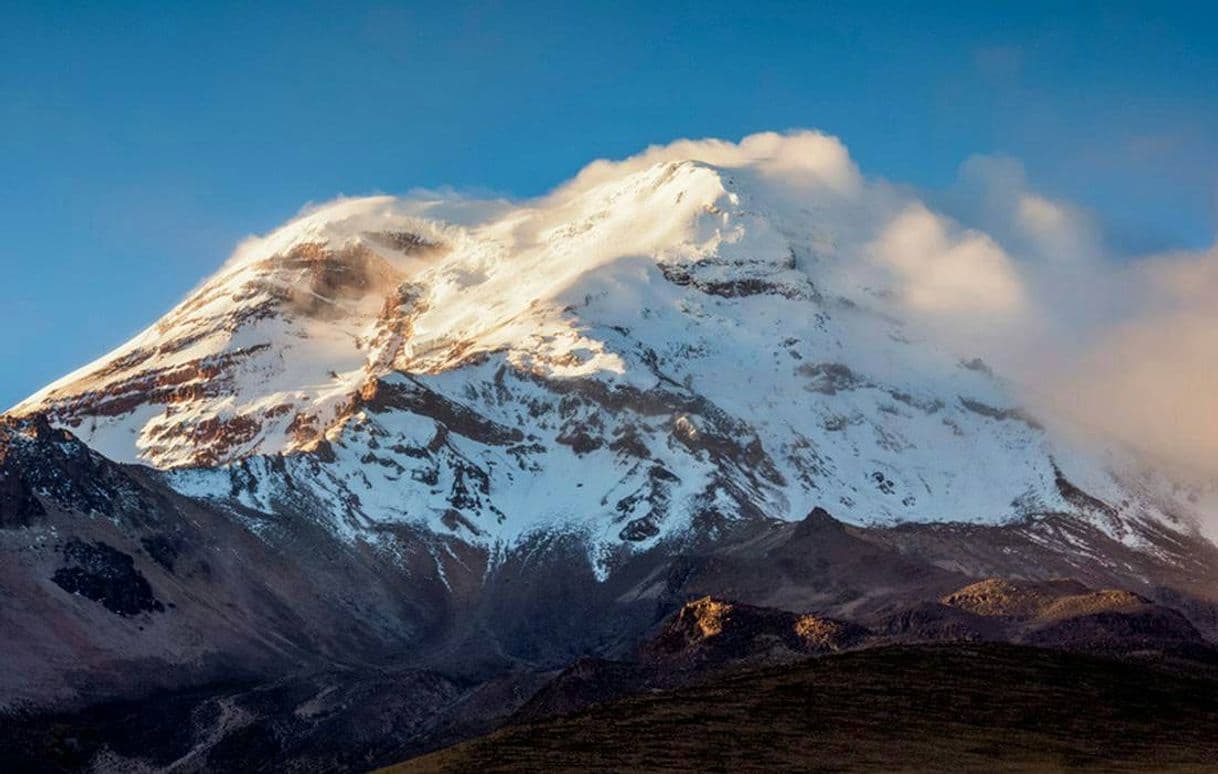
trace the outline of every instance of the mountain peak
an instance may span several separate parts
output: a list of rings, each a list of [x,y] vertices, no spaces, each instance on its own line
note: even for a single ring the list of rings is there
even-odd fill
[[[427,196],[344,199],[306,212],[266,237],[245,242],[221,270],[157,323],[118,350],[29,398],[14,413],[43,415],[111,458],[172,470],[169,480],[182,490],[272,513],[288,508],[311,513],[349,537],[367,537],[386,524],[409,522],[482,543],[510,542],[540,530],[574,531],[588,537],[601,570],[617,545],[649,542],[746,518],[797,520],[817,506],[863,520],[995,522],[1045,513],[1074,512],[1123,540],[1138,541],[1135,523],[1173,523],[1157,500],[1111,475],[1106,462],[1065,447],[1017,407],[1002,380],[926,338],[884,294],[835,276],[858,240],[839,243],[831,235],[854,228],[838,205],[858,194],[833,149],[806,137],[813,157],[791,160],[761,141],[740,145],[735,158],[716,152],[596,164],[549,196],[521,203]]]

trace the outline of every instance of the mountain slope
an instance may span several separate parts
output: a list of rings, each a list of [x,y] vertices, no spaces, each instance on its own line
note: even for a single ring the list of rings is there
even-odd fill
[[[6,420],[0,423],[0,480],[8,490],[0,499],[0,585],[5,592],[0,611],[0,637],[11,668],[0,677],[0,709],[76,706],[101,699],[129,697],[215,680],[248,680],[338,664],[350,668],[381,662],[396,652],[424,647],[448,613],[451,593],[434,574],[425,534],[406,542],[391,563],[338,539],[313,522],[286,514],[274,524],[258,523],[243,512],[217,509],[174,493],[146,468],[115,465],[62,431],[37,422]]]
[[[1012,390],[980,361],[959,356],[922,330],[866,261],[861,212],[873,208],[848,162],[819,167],[793,191],[763,158],[726,166],[687,160],[592,168],[548,198],[523,204],[379,197],[343,201],[312,212],[239,250],[224,268],[155,325],[107,357],[49,386],[13,409],[16,416],[43,416],[114,459],[161,467],[169,485],[184,494],[267,513],[305,513],[347,541],[374,541],[395,525],[408,525],[498,551],[539,533],[579,534],[602,577],[632,548],[715,531],[738,519],[796,519],[817,505],[869,523],[952,521],[992,524],[1048,514],[1067,514],[1134,548],[1157,551],[1151,532],[1188,533],[1195,518],[1186,499],[1116,456],[1077,449],[1019,409]]]
[[[691,771],[722,768],[816,771],[997,770],[1201,771],[1218,764],[1211,740],[1218,727],[1213,674],[1187,675],[1091,657],[1003,645],[958,645],[920,648],[895,647],[830,656],[799,664],[739,674],[672,691],[653,693],[596,706],[568,716],[511,725],[495,733],[386,770],[397,772],[560,770],[587,769]]]
[[[384,765],[489,731],[527,702],[534,711],[557,705],[571,692],[569,679],[529,701],[552,673],[577,659],[627,659],[647,640],[657,643],[644,670],[631,666],[619,677],[596,665],[589,688],[574,686],[573,700],[676,684],[700,671],[853,647],[867,631],[887,642],[1023,637],[1048,645],[1112,651],[1205,648],[1197,633],[1218,634],[1214,548],[1198,538],[1158,544],[1156,553],[1133,549],[1068,516],[1007,526],[971,526],[963,537],[943,524],[860,529],[816,510],[799,522],[757,519],[727,522],[720,532],[629,552],[604,579],[595,576],[584,541],[565,533],[535,535],[496,555],[453,537],[397,525],[372,541],[347,539],[307,512],[264,513],[227,501],[188,498],[169,488],[152,468],[115,464],[44,421],[9,418],[0,425],[0,644],[12,669],[0,676],[0,761],[63,770],[282,770],[286,765],[333,771]],[[1106,585],[1138,591],[1087,593],[1075,582],[975,584],[981,567],[1004,578],[1047,577],[1077,569]],[[1070,526],[1071,541],[1044,541],[1055,520]],[[686,602],[709,594],[731,598],[732,604]],[[1102,560],[1081,555],[1078,544],[1102,553]],[[1029,613],[1009,600],[1034,600]]]
[[[808,133],[653,149],[625,162],[596,162],[547,197],[520,203],[430,196],[346,199],[309,211],[264,238],[252,239],[174,309],[129,343],[34,394],[0,419],[0,644],[13,668],[0,675],[0,758],[55,758],[69,768],[344,769],[385,764],[490,730],[523,705],[527,714],[731,669],[878,643],[1001,640],[1106,652],[1207,653],[1218,631],[1218,549],[1201,535],[1191,494],[1122,449],[1086,446],[1020,407],[1017,391],[926,309],[959,302],[999,315],[1020,301],[1019,286],[990,237],[958,228],[897,188],[863,178],[833,138]]]

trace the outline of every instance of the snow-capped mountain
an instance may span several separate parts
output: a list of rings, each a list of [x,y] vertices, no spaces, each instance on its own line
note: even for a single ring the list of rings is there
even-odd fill
[[[729,522],[758,517],[796,520],[818,505],[854,522],[1001,522],[1036,514],[1069,514],[1136,548],[1147,529],[1189,530],[1188,504],[1104,456],[1051,435],[974,352],[958,351],[920,325],[890,279],[911,266],[871,261],[874,213],[938,218],[867,182],[817,134],[791,173],[778,174],[778,149],[724,159],[704,153],[681,159],[679,146],[621,164],[598,163],[547,198],[523,203],[431,197],[347,199],[310,211],[267,236],[250,241],[184,301],[132,341],[25,400],[11,413],[44,416],[113,460],[151,464],[177,491],[262,514],[307,513],[346,539],[369,541],[403,523],[497,550],[541,531],[584,535],[601,570],[623,546],[643,547],[693,530],[710,535]]]
[[[1021,404],[1019,392],[986,364],[985,331],[961,331],[950,311],[964,306],[972,323],[1025,306],[1017,278],[990,237],[961,228],[901,190],[862,178],[834,139],[808,134],[660,147],[621,163],[596,162],[548,197],[521,203],[434,196],[351,198],[313,209],[267,236],[246,241],[215,275],[133,341],[40,391],[0,418],[0,647],[13,668],[0,672],[0,759],[73,758],[94,770],[368,769],[491,730],[527,707],[684,684],[700,671],[875,645],[998,639],[1109,653],[1211,659],[1218,626],[1218,548],[1199,534],[1189,498],[1121,452],[1078,445]]]

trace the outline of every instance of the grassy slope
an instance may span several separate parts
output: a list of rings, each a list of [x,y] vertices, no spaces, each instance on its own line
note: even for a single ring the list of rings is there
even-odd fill
[[[1008,645],[958,645],[929,647],[897,647],[850,653],[736,676],[708,684],[609,703],[569,716],[509,728],[397,766],[396,772],[595,769],[599,771],[777,769],[824,770],[1052,770],[1077,767],[1107,770],[1218,770],[1218,677]]]

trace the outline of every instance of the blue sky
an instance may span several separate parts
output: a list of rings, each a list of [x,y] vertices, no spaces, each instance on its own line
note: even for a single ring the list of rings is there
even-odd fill
[[[307,203],[335,196],[445,186],[528,196],[545,191],[597,156],[620,157],[677,137],[735,138],[764,129],[818,128],[841,137],[865,173],[933,190],[950,187],[961,163],[976,153],[1020,158],[1036,189],[1092,210],[1118,254],[1209,245],[1214,239],[1218,197],[1218,20],[1202,3],[944,3],[915,14],[898,3],[779,4],[704,1],[698,3],[262,4],[6,3],[0,30],[0,231],[0,300],[7,324],[0,336],[0,404],[9,405],[53,378],[103,353],[155,319],[221,263],[241,237],[273,228]]]

